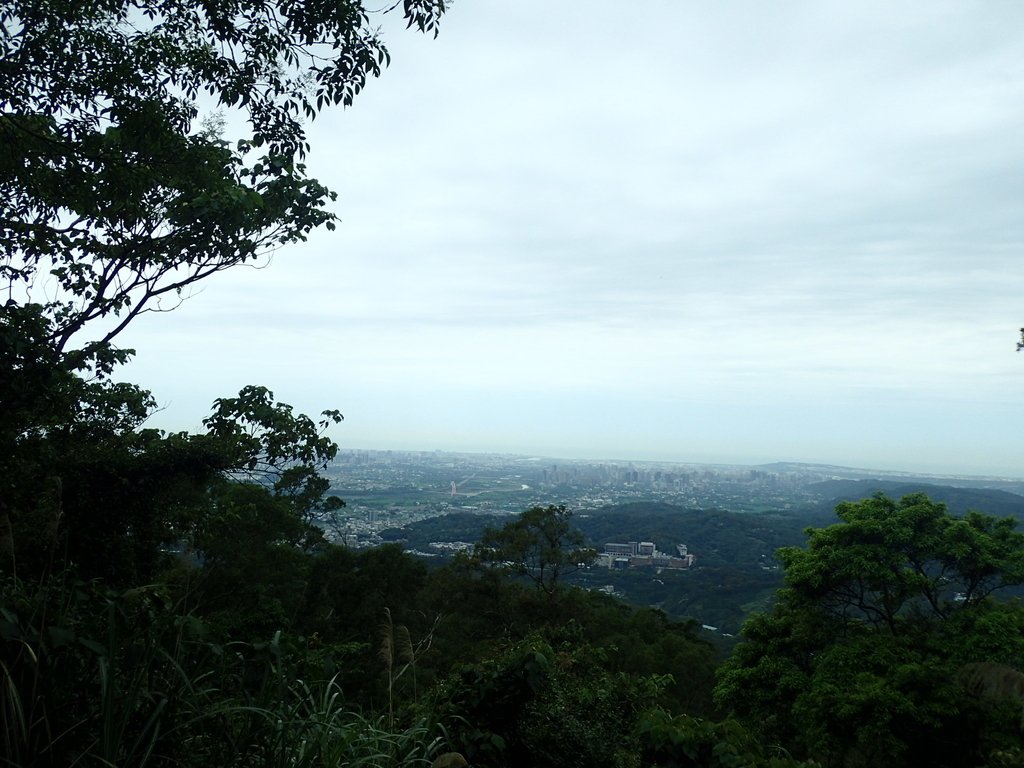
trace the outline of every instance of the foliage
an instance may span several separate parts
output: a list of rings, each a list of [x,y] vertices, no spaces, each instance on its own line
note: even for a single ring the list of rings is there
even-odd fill
[[[523,637],[529,624],[524,613],[519,610],[523,590],[521,585],[508,578],[506,574],[495,568],[480,568],[480,562],[461,552],[451,563],[431,570],[420,598],[421,609],[440,618],[434,647],[430,656],[439,656],[438,661],[453,665],[480,660],[491,652],[495,644]]]
[[[166,310],[192,285],[220,271],[257,258],[261,251],[299,240],[318,225],[333,227],[334,216],[322,209],[334,195],[306,174],[300,161],[308,149],[302,124],[328,105],[348,105],[390,59],[362,3],[228,2],[199,3],[192,0],[55,0],[45,5],[13,0],[0,11],[0,209],[0,277],[10,285],[9,295],[27,294],[28,301],[8,308],[42,307],[52,322],[46,338],[58,352],[98,319],[117,318],[93,332],[91,344],[107,344],[142,312]],[[195,130],[200,94],[245,118],[248,135],[233,147],[219,137],[218,124]],[[445,0],[406,0],[402,10],[410,26],[436,34]]]
[[[0,311],[0,478],[0,554],[10,572],[42,573],[65,553],[88,574],[129,582],[156,574],[156,553],[187,533],[203,487],[226,472],[273,473],[274,490],[310,521],[328,518],[337,505],[316,470],[335,450],[321,430],[342,417],[326,410],[319,425],[276,402],[266,389],[246,388],[238,397],[218,401],[206,436],[165,435],[141,428],[155,404],[148,390],[112,380],[114,370],[131,356],[111,343],[141,313],[172,309],[201,280],[295,241],[321,225],[333,228],[334,216],[324,208],[334,195],[307,175],[301,161],[307,151],[303,123],[331,104],[348,104],[389,59],[362,3],[198,3],[193,0],[54,0],[43,5],[16,0],[0,8],[0,277],[7,297]],[[444,0],[408,0],[401,9],[410,26],[436,34]],[[233,145],[221,137],[227,117],[197,122],[201,97],[228,111],[244,137]],[[162,473],[170,479],[169,491],[157,486]]]
[[[584,516],[573,516],[573,525],[583,533],[587,542],[601,543],[640,538],[653,541],[662,549],[672,549],[675,543],[687,543],[697,556],[695,567],[687,570],[665,570],[657,573],[652,569],[607,570],[602,568],[587,568],[562,575],[562,582],[596,590],[610,584],[627,602],[639,606],[656,606],[675,618],[696,617],[726,633],[737,633],[751,610],[764,609],[783,581],[773,554],[777,548],[802,542],[806,521],[796,514],[740,514],[717,510],[696,510],[663,503],[644,503],[617,505],[590,511]],[[425,550],[432,541],[477,541],[494,518],[489,514],[453,513],[440,517],[423,520],[383,532],[389,540],[405,539],[408,548]]]
[[[248,638],[264,636],[276,630],[291,630],[294,617],[302,604],[311,563],[305,554],[323,542],[320,530],[303,521],[287,504],[262,485],[224,481],[211,488],[208,507],[197,521],[191,540],[191,555],[201,561],[201,568],[190,561],[182,563],[176,575],[189,587],[196,608],[208,622],[234,637]]]
[[[427,551],[431,542],[451,542],[455,541],[476,542],[493,520],[493,515],[469,512],[451,511],[446,514],[415,521],[400,528],[390,528],[380,531],[380,537],[386,541],[404,541],[408,549]]]
[[[80,760],[97,764],[143,764],[161,754],[167,759],[179,753],[173,742],[166,740],[166,733],[177,724],[192,721],[209,701],[210,689],[201,676],[191,677],[181,650],[199,641],[200,631],[196,624],[169,612],[166,594],[153,588],[116,592],[88,582],[74,581],[64,584],[52,579],[36,588],[8,579],[0,592],[0,632],[3,676],[2,718],[5,757],[10,765],[70,765]]]
[[[535,506],[525,511],[515,520],[499,529],[487,528],[476,549],[481,560],[505,564],[515,573],[529,578],[539,590],[550,596],[559,589],[561,576],[594,559],[594,550],[584,547],[583,534],[569,526],[573,513],[563,505]]]
[[[137,429],[135,415],[114,414],[106,425],[91,409],[79,408],[79,414],[59,425],[20,435],[0,466],[13,474],[3,476],[11,491],[0,504],[0,520],[5,521],[5,565],[27,578],[44,574],[60,560],[74,562],[84,577],[104,577],[112,583],[126,584],[152,580],[170,561],[168,554],[183,544],[215,561],[224,547],[242,552],[231,526],[251,517],[250,524],[267,528],[262,535],[308,547],[323,539],[318,524],[342,503],[326,494],[328,483],[316,471],[335,448],[306,415],[292,415],[290,406],[271,402],[272,393],[249,387],[233,403],[250,403],[254,392],[260,405],[274,414],[273,420],[238,408],[228,414],[221,403],[207,435],[167,434],[151,429]],[[228,481],[240,473],[252,478],[249,467],[258,460],[279,471],[272,485],[253,486],[247,491]],[[122,390],[98,389],[95,406],[116,408]],[[258,513],[253,505],[261,494],[265,498]],[[253,442],[243,442],[238,435],[242,432]],[[250,498],[243,504],[238,501],[245,492]],[[276,509],[274,527],[267,527]]]
[[[954,516],[962,517],[972,510],[984,510],[987,514],[1002,517],[1013,517],[1019,520],[1024,519],[1024,498],[1017,492],[988,488],[957,487],[917,481],[873,479],[831,479],[810,484],[807,489],[829,500],[809,512],[816,520],[820,517],[822,526],[835,521],[835,506],[843,501],[857,501],[881,492],[893,499],[922,492],[934,501],[943,503]]]
[[[600,544],[621,540],[624,531],[635,531],[631,539],[653,541],[662,551],[673,551],[676,544],[685,543],[697,557],[697,564],[702,567],[729,568],[741,571],[759,571],[777,548],[800,543],[806,522],[801,515],[790,513],[740,513],[717,509],[690,509],[666,503],[635,502],[601,508],[592,512],[577,523],[590,541]]]
[[[968,696],[957,680],[959,670],[968,663],[997,662],[1017,666],[1024,657],[1024,641],[1019,631],[1024,614],[1016,603],[997,603],[991,596],[997,589],[1024,581],[1024,537],[1015,531],[1015,521],[971,513],[960,519],[920,493],[894,501],[882,495],[836,508],[842,523],[808,533],[808,549],[783,549],[778,555],[786,569],[786,584],[770,614],[753,617],[743,629],[744,641],[722,669],[717,690],[718,699],[769,738],[824,760],[849,765],[965,765],[979,759],[1017,725],[1006,707]]]
[[[663,710],[655,709],[644,714],[639,722],[637,730],[642,749],[641,760],[644,766],[663,768],[814,768],[817,764],[812,761],[800,762],[793,759],[780,748],[766,748],[735,720],[729,719],[716,723],[685,715],[673,717]]]
[[[317,424],[305,415],[294,416],[290,405],[274,401],[273,393],[264,387],[248,386],[241,390],[237,398],[220,398],[215,401],[212,415],[203,422],[209,433],[228,444],[235,455],[233,464],[250,479],[261,480],[270,477],[278,479],[291,467],[297,465],[324,468],[337,453],[337,446],[321,433],[330,425],[338,423],[343,419],[336,410],[323,412],[321,421]]]
[[[410,614],[423,567],[389,550],[354,559],[356,572],[333,579],[364,593],[337,594],[326,612],[315,601],[333,580],[324,563],[338,564],[320,529],[338,505],[320,472],[337,448],[323,432],[342,417],[328,410],[315,422],[256,386],[216,402],[203,434],[168,434],[143,427],[156,402],[146,389],[113,378],[131,354],[112,343],[142,313],[173,309],[201,281],[335,224],[327,206],[335,195],[306,174],[304,123],[329,104],[348,104],[389,59],[362,3],[89,0],[13,1],[0,9],[0,280],[7,291],[0,318],[0,627],[2,761],[10,765],[361,765],[426,764],[441,746],[435,726],[406,720],[408,727],[359,713],[341,695],[339,665],[363,662],[366,634],[336,614],[379,615],[382,600],[396,595],[396,616]],[[436,34],[444,0],[406,0],[400,8],[410,27]],[[380,669],[368,664],[356,673],[356,692],[372,702]],[[224,110],[199,122],[201,98]],[[297,636],[280,630],[315,627],[326,633]],[[223,138],[227,124],[242,133],[236,143]]]
[[[389,59],[362,3],[51,0],[42,6],[17,0],[0,9],[0,274],[7,293],[0,320],[0,470],[0,631],[2,758],[9,765],[417,765],[455,744],[482,746],[468,725],[449,739],[432,716],[411,717],[425,687],[450,674],[455,657],[485,658],[480,689],[451,688],[447,708],[488,718],[521,693],[511,721],[494,723],[487,742],[498,758],[537,764],[635,765],[630,736],[638,710],[665,688],[635,670],[704,660],[685,631],[644,615],[633,628],[658,650],[644,654],[637,644],[605,654],[587,646],[583,627],[598,618],[597,603],[560,589],[560,578],[589,556],[564,507],[537,508],[494,537],[540,587],[533,593],[509,582],[498,569],[432,573],[394,546],[354,553],[327,544],[321,531],[339,504],[319,473],[337,450],[324,431],[342,419],[336,410],[310,420],[257,386],[216,402],[203,434],[168,434],[144,428],[155,402],[148,390],[113,378],[132,353],[112,344],[141,313],[173,309],[200,281],[334,225],[330,191],[306,175],[304,123],[329,104],[348,104]],[[435,35],[444,0],[407,0],[400,5],[409,26]],[[548,625],[550,638],[508,651],[508,640]],[[376,654],[375,628],[387,607],[386,654]],[[436,611],[448,586],[468,601]],[[201,97],[224,111],[199,121]],[[612,623],[623,639],[631,618]],[[233,143],[224,138],[228,124],[242,135]]]
[[[333,679],[309,684],[299,679],[290,679],[280,695],[244,711],[237,710],[233,724],[241,727],[237,743],[247,745],[230,764],[242,766],[255,764],[293,768],[314,768],[318,766],[346,766],[374,768],[397,766],[430,766],[432,757],[443,751],[445,740],[444,730],[430,720],[420,720],[405,726],[397,726],[386,717],[368,717],[349,707],[339,685]]]
[[[95,420],[88,424],[71,423],[48,431],[45,435],[21,439],[7,461],[16,474],[5,476],[12,490],[2,505],[8,537],[3,567],[30,579],[49,572],[59,561],[72,560],[84,577],[104,577],[118,585],[150,581],[166,559],[165,550],[179,540],[205,503],[206,488],[217,479],[224,466],[222,454],[214,443],[200,436],[164,435],[154,430],[101,430]]]
[[[275,497],[286,501],[297,516],[308,524],[329,524],[335,511],[345,505],[339,497],[327,495],[330,483],[318,473],[337,455],[338,446],[323,433],[332,425],[340,423],[344,419],[337,410],[324,410],[318,423],[304,414],[295,415],[291,405],[274,401],[274,394],[264,387],[248,386],[242,389],[237,398],[220,398],[215,401],[213,413],[203,421],[209,435],[222,443],[234,475],[272,486]]]
[[[622,540],[624,532],[633,532],[629,539],[654,541],[661,550],[673,551],[676,544],[685,543],[696,557],[694,567],[684,571],[663,571],[657,574],[648,569],[584,573],[587,585],[612,584],[632,604],[657,606],[673,617],[695,617],[727,634],[736,634],[751,611],[764,608],[781,584],[781,572],[773,555],[778,548],[801,542],[806,521],[800,513],[738,513],[717,509],[698,510],[662,503],[639,502],[606,507],[592,512],[579,521],[579,526],[589,540],[599,544]]]
[[[600,652],[576,641],[554,645],[534,634],[484,664],[465,666],[441,688],[438,706],[453,722],[450,736],[455,746],[472,764],[488,766],[547,766],[612,767],[637,766],[638,749],[630,734],[638,712],[649,704],[656,692],[656,682],[605,672]]]
[[[616,620],[595,607],[585,629],[590,643],[605,650],[611,670],[641,676],[661,675],[664,681],[659,690],[657,703],[673,712],[708,715],[713,709],[711,698],[715,669],[719,661],[718,655],[709,642],[698,635],[700,625],[693,621],[672,621],[661,610],[646,608],[627,610],[628,615]],[[609,608],[621,614],[620,604]]]
[[[414,647],[431,635],[437,614],[424,609],[420,597],[427,579],[427,571],[423,564],[394,545],[358,551],[330,544],[310,557],[302,601],[295,611],[294,630],[329,645],[343,645],[346,650],[343,658],[334,658],[336,676],[349,698],[370,706],[387,707],[389,699],[416,698],[417,688],[429,687],[435,678],[431,663],[419,664],[420,651],[416,651],[417,669],[399,677],[394,676],[402,664],[390,674],[380,656],[381,626],[386,610],[393,627],[405,626]]]
[[[1024,536],[1015,531],[1017,523],[1011,518],[996,519],[972,511],[962,518],[950,517],[944,505],[932,503],[924,494],[909,495],[896,502],[880,494],[861,502],[840,504],[836,511],[843,524],[809,532],[808,550],[789,548],[777,553],[786,570],[787,587],[821,605],[830,617],[856,618],[862,623],[894,631],[899,621],[927,622],[947,618],[951,613],[973,607],[999,588],[1024,582]]]
[[[222,645],[210,638],[208,628],[192,614],[182,613],[163,588],[114,591],[91,582],[49,582],[39,588],[8,580],[0,593],[0,668],[4,674],[0,708],[4,764],[13,766],[120,765],[248,766],[391,765],[427,765],[444,744],[443,733],[434,722],[420,721],[398,727],[354,711],[334,679],[319,677],[306,681],[297,675],[304,645],[275,634],[268,642]]]

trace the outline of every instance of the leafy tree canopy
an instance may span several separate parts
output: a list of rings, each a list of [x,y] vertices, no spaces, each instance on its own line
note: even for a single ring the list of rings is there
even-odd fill
[[[1019,669],[1024,661],[1024,641],[1018,627],[1024,619],[1024,612],[1016,602],[996,602],[993,597],[999,588],[1024,582],[1024,537],[1015,530],[1015,521],[971,513],[958,519],[920,493],[895,501],[882,495],[836,508],[841,524],[808,531],[808,548],[785,548],[778,553],[787,579],[770,614],[752,617],[743,630],[744,640],[720,673],[717,698],[768,736],[826,762],[847,765],[966,765],[982,759],[996,739],[1018,728],[1017,717],[1010,719],[990,702],[971,698],[957,681],[966,665],[993,662]]]
[[[148,390],[110,378],[131,352],[114,348],[113,341],[141,313],[171,309],[201,280],[304,237],[316,226],[333,227],[332,193],[307,174],[302,162],[309,148],[303,124],[329,105],[347,105],[388,62],[387,51],[362,2],[142,0],[13,0],[0,6],[0,287],[6,289],[0,312],[0,546],[6,563],[36,530],[32,547],[41,566],[47,555],[94,555],[97,565],[141,577],[153,567],[148,554],[169,536],[188,535],[179,492],[188,480],[195,498],[212,478],[241,473],[272,486],[309,523],[336,507],[316,469],[333,456],[334,445],[321,431],[341,415],[328,410],[317,425],[255,386],[216,404],[205,436],[167,435],[142,428],[155,403]],[[445,0],[405,0],[399,7],[412,28],[436,34]],[[119,548],[128,536],[145,543],[126,571],[97,541]],[[242,128],[234,144],[222,139],[225,115]],[[159,466],[174,493],[159,493]],[[214,118],[200,121],[200,107],[208,106]],[[50,534],[59,527],[70,539]]]
[[[487,528],[476,550],[483,561],[506,564],[512,571],[533,581],[537,588],[551,596],[558,588],[560,579],[566,572],[574,570],[582,563],[588,562],[596,556],[593,550],[585,547],[582,533],[570,526],[573,513],[563,505],[535,506],[525,511],[515,520],[498,529]]]
[[[194,282],[258,256],[262,251],[304,238],[317,225],[333,226],[333,215],[323,208],[334,195],[306,174],[301,161],[308,148],[302,123],[328,105],[348,105],[388,61],[388,54],[362,3],[273,0],[251,3],[185,0],[13,0],[0,10],[0,278],[8,283],[8,311],[33,302],[46,308],[48,342],[61,351],[94,320],[115,318],[90,335],[93,343],[111,341],[138,313],[169,308]],[[245,116],[249,134],[233,146],[220,138],[216,124],[196,130],[200,99]],[[435,35],[445,0],[403,0],[402,9],[409,25]]]

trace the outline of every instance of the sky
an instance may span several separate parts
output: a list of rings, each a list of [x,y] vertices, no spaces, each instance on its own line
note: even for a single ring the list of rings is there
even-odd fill
[[[1024,319],[1020,259],[1024,245],[1024,4],[1018,0],[862,2],[824,0],[764,2],[457,0],[435,40],[405,30],[396,17],[378,16],[394,60],[349,109],[325,112],[309,126],[309,172],[338,193],[339,228],[277,251],[263,269],[240,268],[216,276],[173,313],[142,317],[119,341],[138,352],[125,376],[151,389],[161,407],[150,424],[167,429],[197,429],[214,399],[260,383],[302,412],[339,408],[346,420],[331,434],[343,448],[504,452],[555,457],[729,463],[800,461],[924,472],[1024,476],[1024,355],[1014,351]]]

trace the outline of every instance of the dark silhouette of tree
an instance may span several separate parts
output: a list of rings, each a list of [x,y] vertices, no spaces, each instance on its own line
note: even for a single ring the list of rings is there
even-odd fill
[[[43,4],[14,0],[0,6],[0,289],[0,494],[0,557],[7,567],[34,559],[36,570],[64,554],[140,578],[154,566],[149,555],[170,535],[184,535],[206,482],[242,473],[273,486],[274,494],[311,522],[336,508],[316,470],[333,455],[334,445],[321,431],[341,415],[327,410],[318,425],[254,386],[216,404],[205,435],[168,435],[142,428],[155,403],[148,390],[112,380],[112,374],[132,353],[114,348],[113,341],[142,313],[173,309],[200,281],[306,237],[317,226],[334,227],[333,193],[307,174],[303,162],[309,149],[303,124],[331,105],[347,105],[390,60],[367,8],[360,2],[141,0],[56,0]],[[436,35],[445,0],[408,0],[399,6],[409,26]],[[199,104],[203,99],[241,119],[240,135],[229,141],[217,113],[200,121]],[[145,547],[132,554],[119,550],[127,535]]]
[[[785,582],[770,613],[752,617],[743,628],[744,639],[720,672],[716,698],[769,738],[828,764],[893,766],[916,765],[954,766],[972,764],[1018,728],[1017,713],[967,695],[958,680],[965,665],[994,662],[1019,668],[1024,658],[1024,610],[1015,602],[999,602],[992,597],[1005,587],[1024,583],[1024,540],[1012,518],[995,518],[972,512],[958,519],[920,493],[895,501],[880,494],[859,502],[845,502],[836,507],[841,523],[821,529],[808,529],[808,548],[783,547],[777,554],[785,569]]]
[[[44,4],[14,0],[0,10],[0,280],[6,282],[9,312],[34,304],[42,307],[49,322],[45,339],[60,352],[70,351],[72,338],[86,337],[75,361],[87,362],[91,344],[111,342],[138,314],[172,308],[196,282],[299,239],[318,226],[334,227],[335,216],[323,208],[335,196],[307,174],[302,162],[308,150],[303,124],[329,105],[349,105],[370,79],[380,74],[390,57],[361,2],[325,3],[264,0],[249,3],[185,0],[57,0]],[[200,95],[246,119],[247,133],[230,143],[220,136],[224,121],[197,123]],[[410,27],[436,34],[445,0],[407,0],[401,7]],[[84,331],[106,317],[93,333]]]
[[[505,564],[515,573],[526,577],[533,581],[537,588],[550,596],[558,590],[561,577],[594,559],[595,551],[584,546],[583,534],[569,525],[573,514],[563,505],[535,506],[525,511],[515,520],[499,529],[487,528],[476,550],[483,561]]]

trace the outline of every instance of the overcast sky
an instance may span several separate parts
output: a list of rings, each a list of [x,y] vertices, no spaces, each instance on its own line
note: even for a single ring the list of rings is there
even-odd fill
[[[543,456],[755,463],[782,459],[921,471],[1024,475],[1024,355],[1013,351],[1024,316],[1024,2],[608,2],[604,0],[458,0],[435,41],[384,22],[394,63],[348,110],[326,113],[310,127],[310,172],[339,193],[340,229],[278,252],[265,270],[240,269],[216,277],[175,313],[143,318],[121,342],[139,351],[128,375],[152,389],[162,407],[154,426],[195,429],[215,398],[257,382],[305,412],[336,406],[347,418],[333,435],[343,447],[515,452]]]

